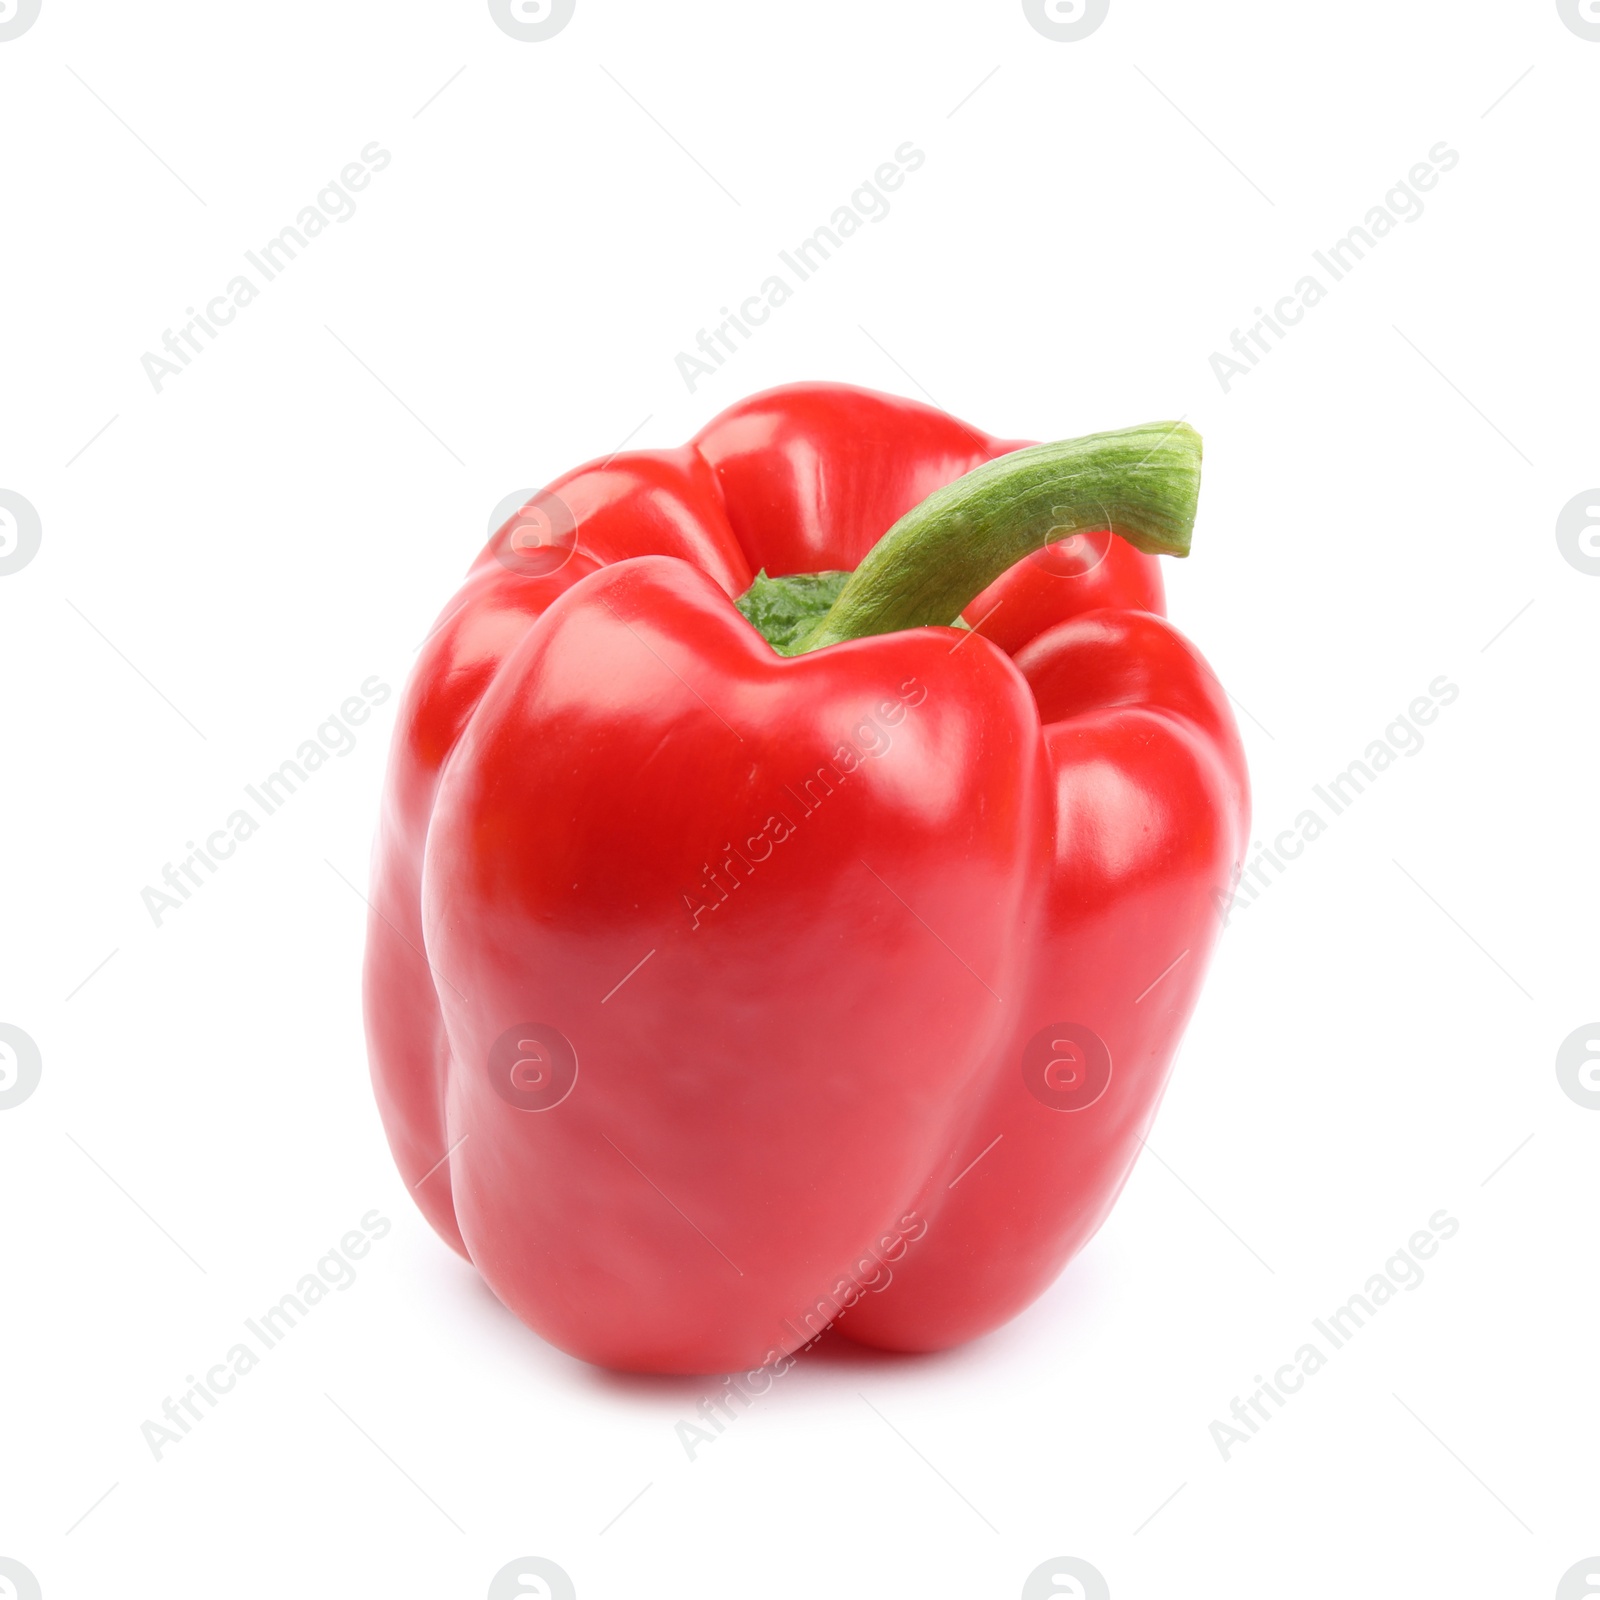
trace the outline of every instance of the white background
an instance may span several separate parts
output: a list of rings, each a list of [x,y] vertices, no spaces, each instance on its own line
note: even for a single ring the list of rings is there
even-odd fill
[[[0,1018],[38,1041],[43,1081],[0,1121],[0,1554],[27,1565],[45,1595],[485,1595],[497,1569],[529,1553],[560,1563],[582,1596],[1014,1596],[1048,1557],[1092,1561],[1116,1596],[1552,1595],[1572,1564],[1600,1553],[1595,1252],[1600,1115],[1561,1092],[1558,1044],[1596,1016],[1594,622],[1600,582],[1561,557],[1557,513],[1598,481],[1593,143],[1600,54],[1547,3],[1316,7],[1119,0],[1092,38],[1052,43],[1017,5],[590,1],[547,43],[512,40],[482,5],[121,6],[46,0],[36,25],[0,48],[0,483],[38,508],[41,552],[0,584],[5,773]],[[924,395],[995,433],[1048,438],[1183,414],[1205,434],[1208,473],[1192,560],[1168,571],[1170,609],[1240,702],[1260,838],[1270,840],[1442,673],[1460,697],[1226,934],[1151,1143],[1108,1226],[1033,1309],[976,1346],[918,1360],[822,1348],[691,1463],[673,1433],[714,1381],[628,1379],[587,1369],[527,1333],[426,1227],[391,1166],[367,1083],[358,994],[365,870],[395,699],[162,928],[139,896],[373,673],[397,688],[503,497],[622,444],[674,444],[746,393],[805,377]],[[158,1464],[139,1430],[373,1207],[393,1221],[348,1291],[333,1295]],[[892,203],[694,394],[673,360],[907,139],[928,155]],[[139,361],[374,139],[394,157],[338,223],[158,395]],[[1442,1207],[1460,1233],[1269,1425],[1225,1463],[1207,1430]],[[1228,395],[1208,362],[1443,139],[1460,165]]]

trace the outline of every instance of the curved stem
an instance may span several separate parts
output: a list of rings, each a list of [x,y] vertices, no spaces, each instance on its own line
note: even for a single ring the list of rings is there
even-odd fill
[[[1024,556],[1072,533],[1108,527],[1139,550],[1181,556],[1188,554],[1201,474],[1200,436],[1183,422],[1160,422],[1022,449],[987,463],[934,493],[898,521],[867,554],[831,607],[798,644],[801,653],[859,637],[935,624],[949,625],[975,596]]]

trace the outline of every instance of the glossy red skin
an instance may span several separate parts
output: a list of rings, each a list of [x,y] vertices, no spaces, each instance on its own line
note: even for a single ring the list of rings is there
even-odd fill
[[[855,1340],[894,1349],[939,1349],[991,1330],[1030,1302],[1100,1225],[1131,1168],[1198,989],[1249,823],[1246,769],[1225,696],[1199,655],[1163,620],[1157,563],[1106,534],[1019,564],[967,609],[981,637],[928,627],[780,659],[731,605],[755,574],[852,568],[896,519],[940,485],[1014,447],[920,404],[836,385],[801,384],[759,395],[725,412],[682,450],[627,453],[553,483],[578,520],[577,551],[556,574],[524,577],[485,550],[423,649],[400,709],[375,856],[364,996],[374,1086],[397,1165],[426,1216],[518,1316],[564,1350],[607,1367],[656,1372],[721,1372],[770,1365],[830,1321]],[[508,1105],[489,1080],[489,1049],[507,1028],[534,1020],[559,1028],[577,1050],[579,1080],[561,1105],[535,1113]],[[1041,1028],[1069,1020],[1095,1029],[1114,1063],[1105,1095],[1077,1113],[1046,1107],[1023,1084],[1021,1049]],[[781,843],[762,828],[775,813],[793,830]],[[840,781],[802,791],[823,762]]]

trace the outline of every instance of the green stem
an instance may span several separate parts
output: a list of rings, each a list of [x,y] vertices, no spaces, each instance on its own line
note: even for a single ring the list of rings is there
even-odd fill
[[[949,625],[975,596],[1024,556],[1072,533],[1108,527],[1139,550],[1181,556],[1188,554],[1201,474],[1201,437],[1184,423],[1160,422],[1023,449],[989,462],[929,496],[894,525],[871,550],[826,613],[797,643],[801,653],[855,638],[929,625]]]

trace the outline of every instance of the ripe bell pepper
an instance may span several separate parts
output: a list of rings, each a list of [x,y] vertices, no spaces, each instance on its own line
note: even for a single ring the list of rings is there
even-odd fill
[[[1199,439],[1183,424],[1161,424],[1033,448],[989,436],[927,406],[850,387],[801,383],[736,404],[682,448],[619,454],[556,479],[492,537],[423,648],[399,712],[375,853],[364,994],[373,1083],[396,1163],[426,1217],[516,1315],[563,1350],[610,1368],[688,1374],[772,1366],[833,1322],[853,1340],[897,1351],[941,1349],[993,1329],[1031,1302],[1103,1222],[1143,1143],[1218,929],[1214,898],[1235,876],[1249,827],[1246,767],[1225,694],[1195,649],[1164,618],[1156,553],[1186,553],[1199,481]]]

